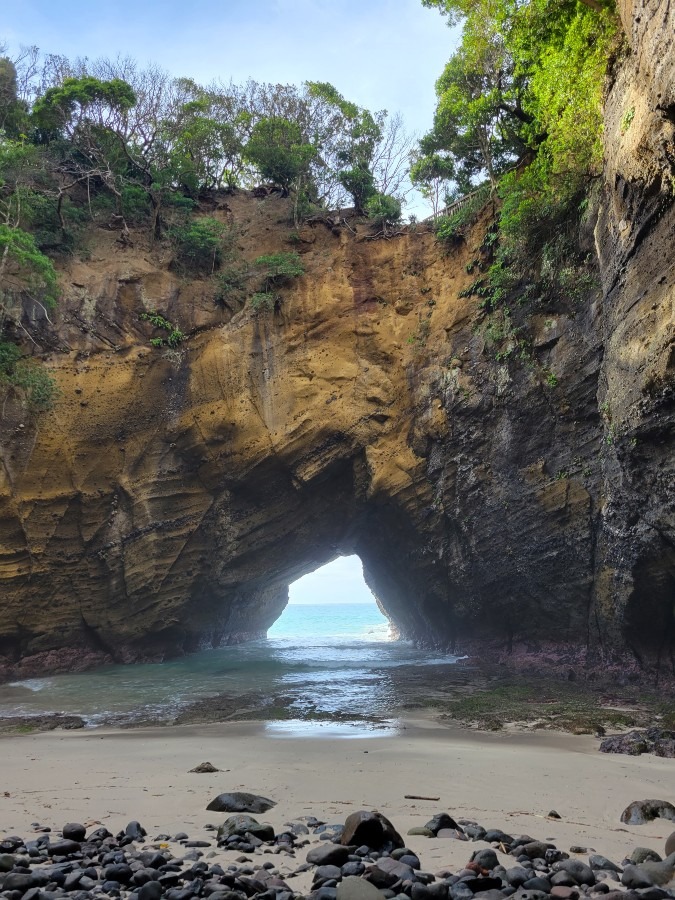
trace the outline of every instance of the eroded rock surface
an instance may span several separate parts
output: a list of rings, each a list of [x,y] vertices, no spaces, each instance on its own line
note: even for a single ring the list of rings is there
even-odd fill
[[[134,246],[121,250],[112,232],[100,231],[92,238],[91,259],[69,265],[50,363],[62,394],[53,411],[35,423],[10,398],[3,411],[0,478],[0,671],[6,675],[81,669],[100,662],[151,659],[262,635],[285,607],[288,583],[340,554],[359,553],[369,585],[401,634],[428,644],[501,653],[568,667],[663,663],[673,648],[675,581],[674,367],[673,332],[675,207],[673,200],[675,105],[672,3],[625,1],[622,10],[632,45],[607,101],[607,175],[595,234],[604,291],[577,308],[531,318],[532,365],[491,354],[476,297],[460,297],[483,235],[477,233],[448,256],[424,230],[373,241],[368,230],[306,226],[295,238],[307,270],[269,315],[217,303],[213,280],[184,281],[169,271],[169,259],[134,234]],[[239,194],[208,211],[238,223],[245,257],[290,249],[287,201]],[[141,312],[156,308],[189,335],[176,350],[153,350]],[[622,131],[625,109],[635,107],[631,125]]]

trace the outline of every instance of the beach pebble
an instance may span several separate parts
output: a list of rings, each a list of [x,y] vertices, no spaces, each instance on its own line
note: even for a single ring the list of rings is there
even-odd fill
[[[626,887],[636,889],[651,887],[653,883],[651,879],[641,866],[631,865],[627,865],[625,868],[621,878],[621,883]]]
[[[60,856],[66,857],[80,851],[81,845],[80,843],[72,840],[63,840],[48,844],[47,849],[49,855],[53,857]]]
[[[620,867],[602,855],[598,854],[591,854],[589,857],[589,865],[594,870],[603,870],[608,871],[621,872]]]
[[[415,876],[412,867],[400,861],[396,860],[391,857],[384,857],[377,861],[376,868],[392,876],[395,876],[395,880],[413,880]]]
[[[639,847],[634,849],[630,857],[630,863],[634,865],[638,865],[648,861],[655,862],[661,862],[662,859],[658,853],[648,848]]]
[[[592,870],[589,866],[579,860],[569,859],[559,861],[554,864],[553,869],[556,873],[561,872],[566,872],[578,885],[594,885],[596,880]]]
[[[222,771],[217,768],[211,763],[207,761],[199,764],[190,770],[189,769],[189,773],[196,773],[201,774],[216,773]]]
[[[499,889],[493,888],[478,893],[473,895],[481,900],[503,900],[507,895],[503,891]]]
[[[371,812],[360,810],[349,815],[345,821],[344,828],[339,841],[343,845],[357,845],[364,844],[375,849],[380,849],[385,846],[391,848],[403,847],[405,843],[390,821],[385,816],[378,812]]]
[[[561,817],[559,813],[554,809],[553,809],[549,811],[548,816],[550,818],[557,819],[561,819]]]
[[[338,885],[336,894],[337,900],[383,900],[381,892],[373,885],[359,877],[350,876],[343,879],[343,881]]]
[[[251,834],[259,839],[263,841],[273,841],[275,834],[272,825],[260,823],[249,815],[239,814],[240,815],[230,816],[218,829],[217,835],[219,842],[227,841],[234,843],[228,839],[237,837],[244,838],[246,834]],[[249,852],[254,849],[251,845],[249,850],[245,850],[243,846],[241,848],[242,852]]]
[[[498,843],[503,844],[509,847],[513,844],[514,840],[513,837],[498,829],[488,829],[482,839],[488,843]]]
[[[665,845],[665,855],[668,856],[675,852],[675,831],[670,834],[666,840]]]
[[[163,886],[156,881],[150,881],[141,886],[138,892],[138,900],[159,900],[163,892]]]
[[[85,839],[86,829],[84,825],[77,823],[68,823],[63,826],[62,833],[63,838],[77,842],[81,842]]]
[[[408,836],[422,836],[430,838],[435,837],[434,832],[430,829],[424,826],[416,826],[409,829],[407,833]]]
[[[135,841],[141,841],[146,837],[147,833],[138,821],[132,820],[127,825],[125,829],[125,835]]]
[[[580,893],[578,888],[574,887],[558,885],[559,886],[552,886],[550,892],[551,896],[557,898],[557,900],[578,900]]]
[[[555,850],[554,845],[546,842],[531,840],[524,844],[514,846],[510,853],[512,854],[523,855],[532,860],[537,859],[544,859],[548,850]]]
[[[396,855],[397,851],[391,854],[392,858],[393,858],[417,871],[421,868],[421,862],[417,856],[408,851],[400,855]]]
[[[363,878],[378,888],[383,889],[390,888],[401,879],[398,873],[380,868],[379,865],[371,865],[365,871]],[[413,870],[409,870],[411,874]]]
[[[433,835],[437,835],[439,831],[446,829],[450,829],[454,831],[461,831],[461,829],[457,822],[447,813],[439,813],[426,823],[425,827],[433,833]]]
[[[12,870],[14,866],[15,861],[14,856],[4,853],[0,855],[0,872],[8,872]]]
[[[449,887],[449,897],[453,900],[471,900],[473,897],[473,893],[466,883],[460,881]]]
[[[357,861],[350,861],[341,866],[341,871],[343,876],[360,876],[365,870],[365,864],[359,860]]]
[[[322,843],[311,848],[307,854],[306,859],[308,863],[320,866],[330,865],[341,866],[348,862],[350,851],[348,847],[343,846],[330,843]]]
[[[276,802],[267,798],[247,792],[227,792],[219,795],[209,803],[206,809],[211,811],[226,812],[236,812],[262,814],[275,806]]]
[[[521,886],[532,877],[532,871],[520,866],[515,866],[505,871],[504,878],[509,885],[517,888]]]
[[[550,893],[552,886],[548,878],[541,876],[536,876],[528,879],[522,886],[527,890],[539,890],[545,893]]]
[[[498,858],[495,851],[491,848],[486,848],[474,852],[471,858],[471,861],[483,869],[492,870],[499,864]]]
[[[314,883],[322,883],[329,880],[338,881],[342,878],[342,873],[340,867],[333,865],[323,865],[317,867],[314,873],[313,879]]]

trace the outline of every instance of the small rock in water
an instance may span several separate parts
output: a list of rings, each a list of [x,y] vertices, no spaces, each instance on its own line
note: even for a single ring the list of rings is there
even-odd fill
[[[207,761],[208,762],[203,762],[191,769],[188,773],[197,773],[201,774],[210,773],[216,773],[222,770],[220,770]]]
[[[263,813],[274,807],[276,802],[267,798],[247,792],[227,792],[219,795],[205,808],[208,810],[222,812],[246,812],[258,814]]]

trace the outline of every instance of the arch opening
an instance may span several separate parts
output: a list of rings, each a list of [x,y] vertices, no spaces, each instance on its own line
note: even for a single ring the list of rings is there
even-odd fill
[[[340,556],[306,574],[290,584],[288,590],[288,602],[281,614],[268,630],[267,637],[272,640],[291,638],[312,641],[360,640],[375,641],[391,639],[394,635],[390,620],[365,581],[361,560],[356,554]]]

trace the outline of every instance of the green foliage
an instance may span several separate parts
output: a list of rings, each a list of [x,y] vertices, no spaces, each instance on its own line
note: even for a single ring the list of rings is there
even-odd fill
[[[631,125],[635,115],[635,107],[633,106],[624,112],[621,121],[621,133],[624,134],[627,132]]]
[[[13,62],[7,57],[0,57],[0,131],[13,138],[17,137],[24,131],[28,131],[28,118],[26,104],[18,99],[17,70]]]
[[[434,230],[438,240],[449,245],[464,237],[470,227],[476,220],[490,198],[490,192],[489,185],[485,185],[480,189],[476,190],[471,197],[454,211],[447,215],[439,216],[434,223]]]
[[[275,304],[278,300],[278,296],[271,292],[265,291],[260,291],[252,294],[249,301],[249,305],[254,312],[259,313],[270,312],[274,310]]]
[[[21,292],[25,282],[25,287],[39,296],[46,306],[54,307],[59,294],[58,279],[52,261],[38,249],[33,236],[17,227],[13,228],[6,224],[0,224],[0,259],[7,254],[17,267],[20,281],[8,287],[7,276],[0,271],[0,303],[4,294],[17,292]]]
[[[398,199],[392,196],[378,192],[369,197],[365,205],[365,210],[368,217],[376,226],[383,227],[400,222],[402,212],[401,203]]]
[[[154,328],[163,330],[169,334],[166,338],[158,337],[157,336],[150,339],[150,345],[156,348],[160,348],[166,345],[170,347],[174,348],[185,339],[186,336],[179,327],[173,324],[156,311],[151,311],[146,313],[141,313],[139,317],[141,320],[150,322]]]
[[[366,204],[376,191],[375,179],[373,174],[366,165],[355,165],[340,172],[338,178],[340,183],[351,196],[356,210],[361,213],[365,211]]]
[[[303,262],[296,251],[257,256],[253,264],[255,269],[259,271],[263,281],[265,291],[292,278],[301,276],[305,271]]]
[[[20,348],[12,342],[0,342],[0,388],[10,388],[18,390],[25,399],[29,407],[35,411],[44,411],[52,408],[55,400],[60,395],[55,381],[44,366],[39,361],[22,357]]]
[[[425,0],[463,25],[462,41],[437,84],[438,102],[433,130],[420,143],[427,160],[437,157],[451,164],[458,194],[468,193],[478,178],[486,178],[502,199],[499,227],[482,251],[496,257],[489,271],[486,305],[496,309],[519,284],[541,284],[544,296],[575,299],[592,287],[579,250],[578,230],[591,180],[602,170],[602,100],[606,70],[615,48],[618,20],[610,0]],[[440,239],[452,239],[462,232],[465,210],[437,224]]]
[[[216,302],[225,305],[229,305],[234,302],[235,303],[243,299],[245,287],[249,274],[247,265],[243,261],[233,260],[223,264],[216,278],[217,286],[215,297]]]
[[[195,273],[211,274],[219,267],[222,260],[223,245],[229,229],[227,225],[220,221],[211,217],[200,217],[183,225],[175,226],[171,231],[171,237],[175,252],[175,263],[179,270]]]
[[[96,105],[124,112],[132,108],[137,101],[136,94],[128,83],[118,78],[105,81],[89,76],[78,78],[65,78],[61,84],[47,89],[33,106],[32,118],[43,140],[56,138],[68,125],[84,118],[92,106]]]
[[[316,148],[304,140],[300,126],[294,122],[278,116],[261,118],[254,126],[249,139],[243,150],[244,157],[255,166],[263,177],[278,185],[287,193],[291,187],[302,175],[307,173],[309,165],[316,153]]]

